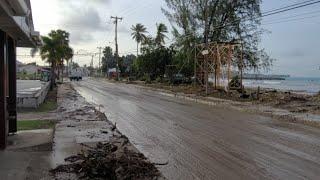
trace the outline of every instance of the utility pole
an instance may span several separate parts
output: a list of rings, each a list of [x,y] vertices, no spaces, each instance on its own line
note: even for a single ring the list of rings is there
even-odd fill
[[[93,65],[93,60],[95,55],[90,55],[92,56],[91,61],[91,71],[92,69],[91,76],[92,76],[94,68]]]
[[[100,76],[102,76],[102,72],[101,61],[101,53],[102,47],[97,47],[99,50],[99,66],[100,72]]]
[[[119,63],[118,45],[118,32],[117,34],[118,28],[118,23],[119,19],[121,22],[123,18],[122,17],[112,16],[111,15],[111,19],[114,19],[115,27],[115,49],[116,47],[115,57],[117,62],[117,66],[116,70],[117,74],[117,79],[119,82],[120,78]]]

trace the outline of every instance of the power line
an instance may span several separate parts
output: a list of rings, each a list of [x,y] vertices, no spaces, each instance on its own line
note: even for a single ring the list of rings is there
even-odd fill
[[[303,17],[291,19],[280,21],[271,22],[267,23],[263,23],[262,25],[269,25],[281,23],[292,22],[303,20],[308,19],[319,17],[320,17],[319,15],[315,15],[313,16]]]
[[[290,7],[294,5],[292,5],[286,6],[290,8],[285,9],[275,12],[270,13],[268,14],[262,13],[262,16],[261,17],[251,18],[243,18],[243,20],[253,20],[261,18],[270,16],[281,13],[289,11],[300,8],[316,4],[320,3],[320,1],[319,0],[314,2],[313,2],[300,5],[298,6],[292,7]],[[233,25],[236,23],[238,23],[241,19],[237,20],[236,20],[224,25],[219,25],[212,27],[215,29],[223,28],[228,26]]]
[[[316,0],[309,0],[307,1],[301,2],[290,5],[284,6],[283,7],[270,10],[264,12],[263,14],[271,13],[277,11],[285,9],[299,5],[314,1]]]
[[[272,21],[270,22],[274,21],[283,20],[290,19],[296,17],[300,17],[306,15],[316,14],[320,13],[320,10],[316,10],[318,11],[314,11],[305,13],[298,14],[291,16],[281,18],[275,19],[270,19],[269,21]],[[266,22],[268,23],[268,20]]]
[[[315,4],[320,3],[320,1],[314,1],[316,2],[312,2],[304,4],[298,6],[294,6],[294,7],[289,6],[285,9],[270,13],[263,13],[265,14],[261,16],[263,17],[271,16],[272,15],[281,13],[289,11],[300,8],[308,6]]]
[[[151,7],[152,4],[153,6],[153,2],[151,1],[149,1],[145,3],[141,6],[137,6],[137,7],[132,9],[129,11],[123,13],[122,15],[124,16],[128,16],[133,14],[137,12],[137,10],[140,10],[137,8],[145,9],[143,8]]]

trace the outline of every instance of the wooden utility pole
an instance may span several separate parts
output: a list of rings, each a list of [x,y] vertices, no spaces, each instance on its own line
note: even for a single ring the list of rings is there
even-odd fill
[[[99,50],[99,65],[98,69],[100,70],[100,76],[102,76],[102,72],[101,61],[101,57],[102,47],[97,47]]]
[[[93,66],[93,60],[95,55],[91,55],[91,66],[90,64],[91,68],[92,72],[91,71],[91,76],[93,76],[94,67]]]
[[[117,80],[120,80],[119,62],[118,46],[118,32],[117,34],[118,30],[118,23],[119,19],[121,22],[123,18],[122,17],[112,16],[111,15],[111,19],[114,19],[115,27],[115,49],[116,47],[115,57],[117,62],[117,66],[116,70],[117,74]]]

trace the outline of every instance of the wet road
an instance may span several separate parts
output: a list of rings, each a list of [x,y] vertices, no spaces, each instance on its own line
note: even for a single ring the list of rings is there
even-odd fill
[[[81,82],[74,82],[74,88],[89,101],[101,105],[101,110],[105,112],[111,121],[116,122],[117,126],[122,133],[128,136],[134,145],[149,158],[154,162],[163,163],[168,161],[168,165],[159,167],[163,174],[169,179],[291,179],[320,179],[320,130],[304,126],[280,122],[267,117],[231,110],[227,108],[212,107],[191,102],[180,100],[137,88],[131,85],[121,84],[114,84],[102,81],[88,79]]]

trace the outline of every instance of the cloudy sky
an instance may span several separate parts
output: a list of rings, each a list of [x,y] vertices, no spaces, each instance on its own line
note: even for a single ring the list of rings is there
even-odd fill
[[[36,30],[40,31],[42,35],[45,35],[53,29],[63,29],[69,31],[71,35],[71,46],[77,51],[82,53],[89,52],[98,52],[97,46],[109,46],[114,47],[114,25],[109,16],[119,16],[124,18],[119,25],[119,47],[120,55],[131,53],[135,53],[136,44],[130,36],[130,28],[133,24],[140,23],[144,24],[152,36],[155,32],[156,23],[161,22],[171,26],[161,11],[161,7],[165,7],[165,0],[31,0],[33,12],[34,23]],[[279,74],[290,74],[294,76],[299,76],[320,77],[320,68],[320,38],[319,34],[320,30],[320,4],[311,6],[303,8],[274,16],[266,17],[262,23],[263,28],[267,30],[262,39],[261,47],[266,49],[270,56],[276,60],[270,73]],[[262,12],[294,3],[305,1],[303,0],[263,0],[262,7]],[[92,57],[75,57],[74,60],[80,64],[85,64],[89,65]],[[18,59],[23,62],[37,62],[39,65],[44,63],[38,58],[28,58],[19,56]],[[19,49],[17,54],[22,55],[29,54],[29,50],[25,49]],[[98,55],[93,58],[96,66],[98,63]]]

